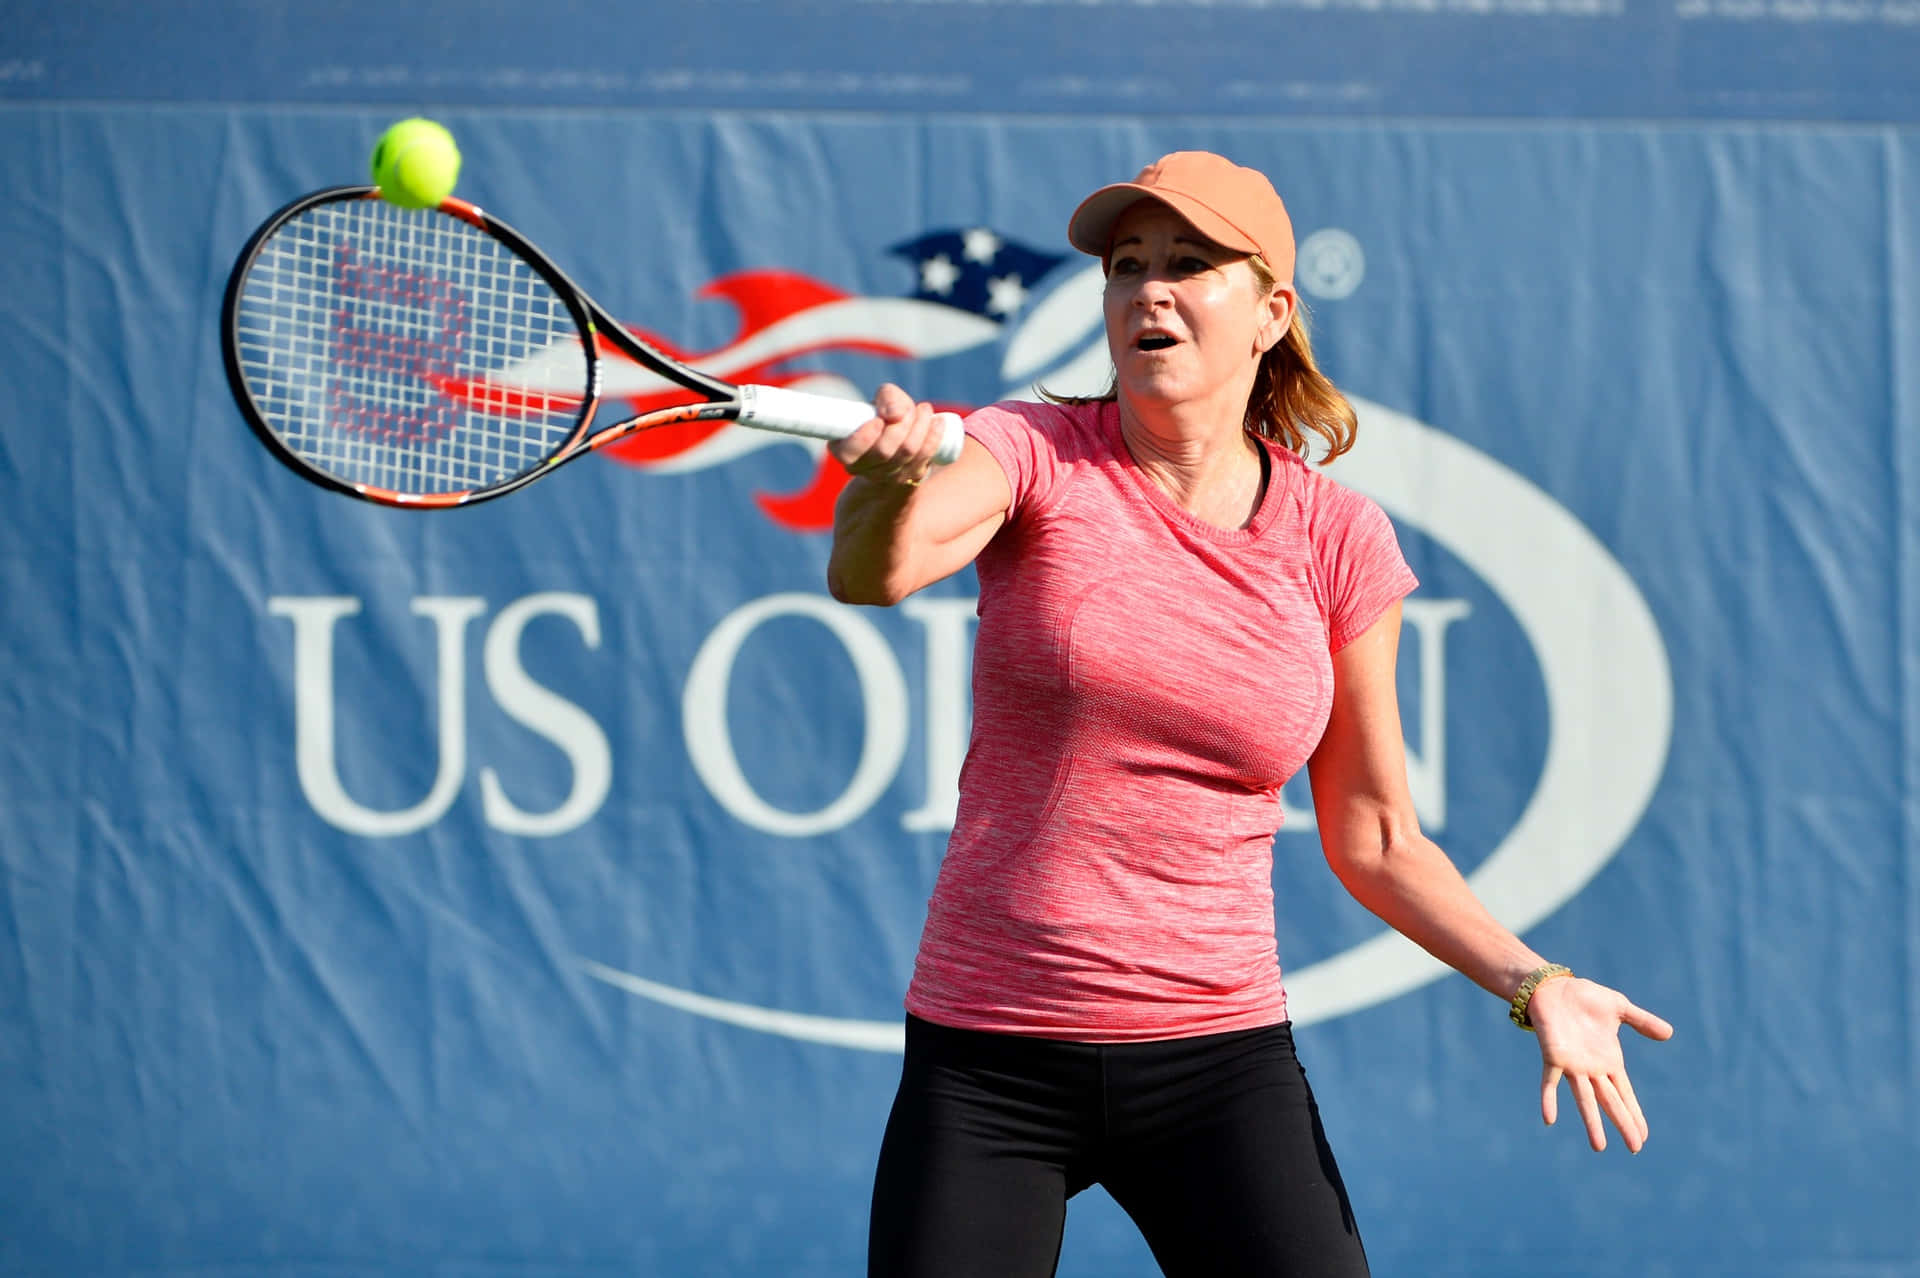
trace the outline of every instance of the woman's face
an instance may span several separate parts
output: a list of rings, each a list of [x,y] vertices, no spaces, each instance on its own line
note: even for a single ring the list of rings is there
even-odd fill
[[[1137,405],[1213,405],[1238,430],[1261,355],[1284,336],[1293,313],[1292,293],[1284,284],[1263,292],[1246,255],[1208,240],[1170,207],[1145,198],[1135,203],[1116,221],[1104,297],[1106,332],[1122,398]]]

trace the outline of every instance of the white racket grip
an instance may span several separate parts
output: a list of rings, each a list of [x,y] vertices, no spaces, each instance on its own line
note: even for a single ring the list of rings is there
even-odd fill
[[[742,385],[737,388],[741,407],[737,420],[753,428],[830,441],[844,439],[875,416],[872,406],[863,402],[762,385]],[[934,416],[943,434],[935,461],[947,465],[959,458],[964,442],[964,429],[959,415],[945,411]]]

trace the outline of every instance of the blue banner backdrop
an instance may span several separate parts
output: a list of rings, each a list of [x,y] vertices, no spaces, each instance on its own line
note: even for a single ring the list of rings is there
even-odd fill
[[[370,508],[300,485],[252,442],[226,394],[214,330],[225,273],[252,226],[301,191],[354,179],[389,110],[19,104],[0,111],[0,282],[5,664],[0,695],[0,1274],[844,1275],[860,1271],[871,1164],[898,1067],[900,998],[951,811],[965,728],[974,582],[966,573],[891,611],[845,609],[825,597],[823,524],[836,481],[816,448],[732,431],[667,439],[580,464],[506,501],[439,517]],[[1500,912],[1545,952],[1614,982],[1679,1026],[1672,1045],[1631,1051],[1654,1137],[1637,1160],[1537,1122],[1537,1056],[1492,999],[1379,934],[1321,864],[1303,791],[1275,845],[1281,955],[1299,1006],[1303,1049],[1380,1275],[1920,1275],[1912,1171],[1920,1162],[1920,859],[1916,855],[1920,530],[1920,134],[1887,128],[711,115],[474,109],[443,112],[467,155],[462,193],[521,227],[620,317],[726,369],[858,397],[889,378],[955,407],[1103,377],[1092,269],[1063,239],[1074,201],[1168,149],[1208,146],[1271,172],[1293,209],[1317,346],[1363,409],[1362,447],[1332,471],[1386,505],[1424,585],[1411,601],[1401,689],[1422,816]],[[1152,1274],[1131,1226],[1096,1191],[1075,1204],[1062,1275]]]
[[[287,0],[176,0],[164,5],[66,0],[11,13],[0,48],[0,100],[438,105],[792,111],[1047,113],[1080,116],[1144,115],[1823,121],[1864,123],[1920,120],[1920,0],[1093,0],[646,0],[611,6],[591,0],[329,0],[324,6]]]

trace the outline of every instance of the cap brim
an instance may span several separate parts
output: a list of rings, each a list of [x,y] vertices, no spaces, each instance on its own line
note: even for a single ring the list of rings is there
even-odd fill
[[[1122,183],[1101,188],[1085,199],[1070,218],[1068,236],[1071,245],[1082,252],[1105,260],[1108,255],[1115,225],[1126,210],[1142,199],[1152,199],[1170,208],[1190,223],[1206,238],[1228,249],[1251,254],[1260,252],[1260,248],[1248,235],[1203,204],[1179,192],[1157,189],[1131,183]]]

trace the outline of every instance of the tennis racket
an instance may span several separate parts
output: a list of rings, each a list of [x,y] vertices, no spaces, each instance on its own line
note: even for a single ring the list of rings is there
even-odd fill
[[[249,425],[274,456],[312,483],[371,502],[412,508],[450,508],[505,495],[579,457],[634,433],[677,423],[720,420],[803,437],[834,441],[852,433],[875,415],[868,404],[771,386],[730,384],[662,352],[615,320],[519,233],[474,205],[452,198],[431,209],[402,208],[380,199],[375,187],[355,186],[316,191],[281,208],[250,237],[230,276],[223,306],[223,352],[230,386]],[[690,393],[694,402],[659,409],[597,428],[601,358],[611,348]],[[939,462],[955,461],[964,439],[960,419],[944,412]]]

